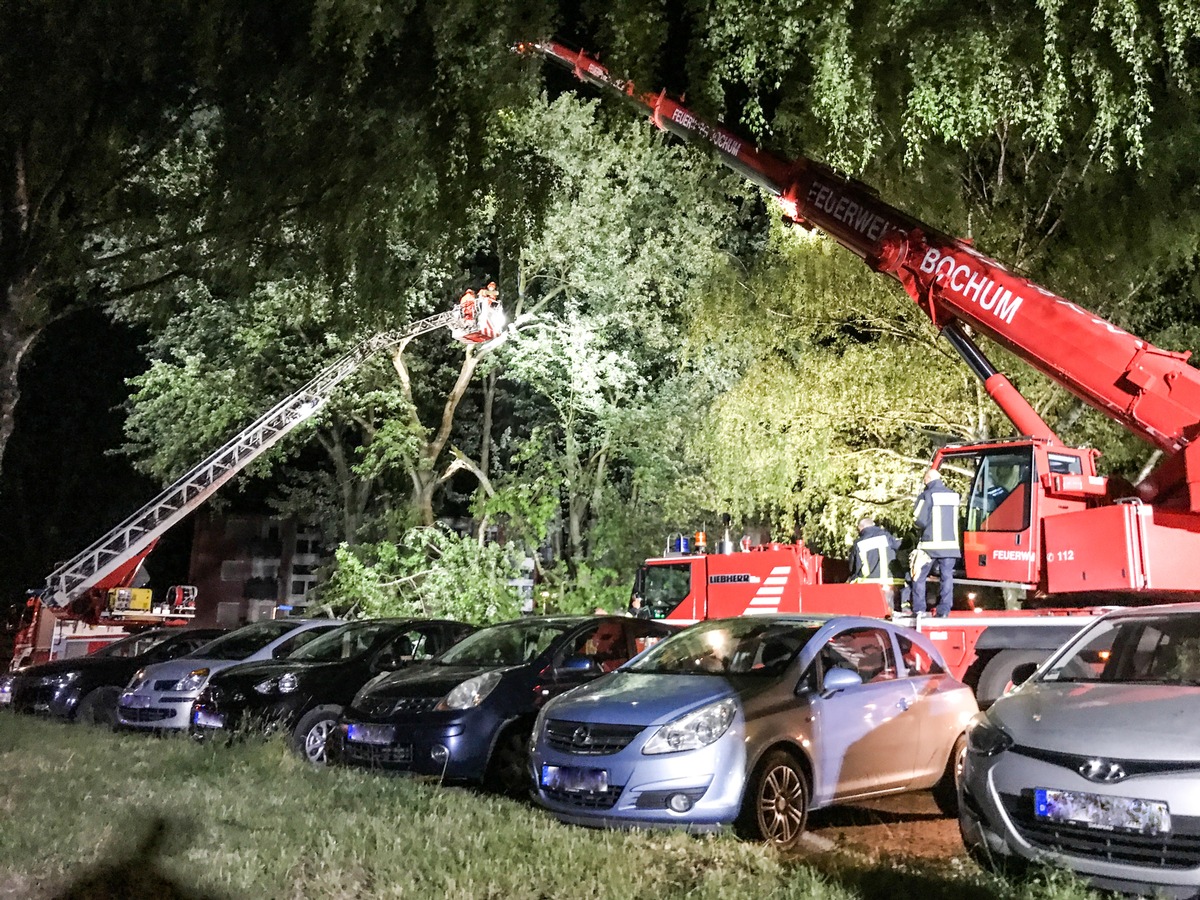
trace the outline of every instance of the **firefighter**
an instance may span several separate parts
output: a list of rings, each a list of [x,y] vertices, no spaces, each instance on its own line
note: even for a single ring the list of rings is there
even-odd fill
[[[476,292],[472,289],[468,289],[459,300],[457,307],[460,319],[465,328],[469,328],[473,326],[475,320],[477,303]]]
[[[859,534],[852,546],[849,559],[849,580],[853,583],[872,583],[886,586],[890,602],[897,582],[894,571],[900,540],[883,527],[876,524],[870,515],[862,515],[857,524]]]
[[[923,475],[924,488],[917,498],[914,507],[914,518],[921,535],[911,563],[913,581],[912,588],[912,605],[914,613],[921,614],[927,611],[926,594],[927,580],[932,570],[937,567],[939,582],[939,599],[933,615],[943,617],[949,614],[953,600],[953,581],[955,561],[961,557],[958,534],[959,495],[943,483],[937,470],[930,467]]]

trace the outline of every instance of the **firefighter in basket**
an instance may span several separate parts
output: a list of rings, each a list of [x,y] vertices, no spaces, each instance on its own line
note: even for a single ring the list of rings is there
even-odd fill
[[[452,334],[455,339],[473,343],[483,343],[493,339],[504,328],[504,316],[499,304],[498,292],[496,282],[489,282],[487,286],[477,291],[468,288],[456,305],[457,317],[458,321],[452,329]]]

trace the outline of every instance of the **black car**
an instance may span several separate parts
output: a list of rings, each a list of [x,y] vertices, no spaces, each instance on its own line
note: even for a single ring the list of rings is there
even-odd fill
[[[192,734],[202,736],[220,731],[232,734],[250,730],[290,732],[292,747],[313,763],[324,764],[326,738],[345,707],[368,680],[382,673],[391,672],[434,657],[476,629],[471,625],[453,621],[413,619],[383,619],[354,621],[325,634],[285,658],[236,665],[213,675],[192,709]]]
[[[141,668],[190,653],[225,633],[223,628],[175,628],[148,630],[114,642],[86,656],[53,661],[25,669],[11,676],[11,707],[18,712],[41,714],[84,723],[115,725],[117,701],[122,689]]]
[[[619,616],[597,617],[529,617],[479,630],[422,667],[378,678],[365,686],[354,698],[329,741],[330,759],[339,763],[436,776],[449,781],[481,782],[509,794],[527,788],[528,745],[536,715],[545,700],[611,671],[676,628],[666,623]]]

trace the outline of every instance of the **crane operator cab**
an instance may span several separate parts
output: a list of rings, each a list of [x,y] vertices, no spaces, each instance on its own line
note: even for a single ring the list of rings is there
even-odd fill
[[[459,300],[455,307],[456,317],[451,326],[452,336],[457,340],[467,343],[484,343],[493,339],[503,330],[506,324],[506,318],[500,305],[496,283],[490,281],[487,286],[477,291],[469,288]]]
[[[1095,474],[1095,450],[1071,448],[1037,439],[1022,438],[1013,440],[944,447],[935,458],[934,465],[942,474],[944,481],[962,496],[962,580],[975,607],[1005,608],[1016,605],[1017,598],[989,591],[990,586],[999,590],[1002,583],[1024,585],[1028,594],[1046,591],[1046,573],[1043,563],[1047,553],[1068,552],[1044,545],[1047,539],[1043,524],[1046,518],[1085,511],[1106,495],[1108,480]]]

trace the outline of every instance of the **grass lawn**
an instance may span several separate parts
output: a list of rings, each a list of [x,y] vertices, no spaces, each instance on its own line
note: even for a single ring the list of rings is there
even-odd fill
[[[292,756],[279,741],[224,747],[69,726],[0,713],[0,898],[334,898],[381,897],[442,898],[672,898],[783,898],[925,900],[1073,900],[1089,896],[1065,878],[1050,876],[1012,885],[978,872],[871,866],[836,857],[787,859],[727,835],[703,838],[663,832],[615,833],[563,826],[530,805],[468,791],[356,771],[314,769]]]

